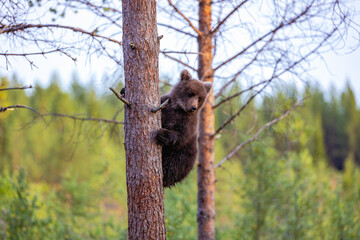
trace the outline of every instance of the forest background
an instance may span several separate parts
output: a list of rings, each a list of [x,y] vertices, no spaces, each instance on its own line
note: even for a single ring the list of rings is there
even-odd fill
[[[7,70],[14,67],[26,77],[1,80],[0,96],[1,128],[0,236],[5,239],[125,239],[128,221],[128,239],[165,239],[165,219],[160,169],[160,150],[146,134],[160,127],[160,116],[151,114],[150,109],[158,104],[158,69],[168,73],[169,79],[161,78],[162,93],[167,91],[181,68],[190,69],[199,80],[214,82],[215,95],[211,91],[201,115],[200,123],[198,171],[177,187],[165,192],[167,239],[194,239],[198,231],[198,239],[344,239],[359,239],[358,123],[359,116],[352,87],[327,93],[307,83],[322,82],[323,75],[317,79],[310,73],[318,57],[327,62],[326,52],[356,51],[360,29],[356,21],[357,9],[350,6],[352,1],[291,1],[218,1],[204,0],[189,2],[125,0],[121,1],[97,0],[56,1],[28,0],[10,1],[0,0],[1,67]],[[110,82],[99,84],[99,79],[82,78],[74,80],[71,87],[64,88],[66,78],[56,76],[46,85],[13,89],[33,79],[19,62],[25,62],[28,68],[53,70],[52,65],[59,66],[59,76],[70,69],[50,56],[61,56],[74,64],[85,57],[91,69],[99,69],[107,74]],[[123,117],[123,105],[113,96],[101,94],[111,86],[120,89],[124,78],[127,96],[133,107],[127,107]],[[160,51],[163,57],[173,60],[177,70],[164,62],[157,63]],[[356,60],[334,66],[337,71],[353,64]],[[285,83],[292,81],[306,85],[303,89]],[[126,171],[122,144],[125,138]],[[215,232],[215,182],[216,186],[216,237]],[[114,66],[117,72],[109,71],[104,65]],[[348,49],[347,39],[356,40]],[[147,131],[131,131],[140,127]],[[125,117],[125,137],[122,123]],[[337,77],[337,84],[345,77]],[[125,174],[128,192],[125,191]],[[82,79],[89,84],[81,85]],[[78,74],[84,73],[79,67]],[[197,191],[197,209],[195,197]]]
[[[275,85],[273,92],[264,94],[249,105],[239,117],[226,127],[218,140],[215,154],[217,165],[237,144],[234,139],[244,142],[253,136],[260,127],[281,114],[282,109],[294,105],[294,99],[305,98],[303,105],[297,108],[285,119],[263,132],[259,140],[247,145],[244,149],[216,169],[216,239],[360,239],[360,138],[360,111],[357,106],[354,94],[350,85],[340,91],[334,88],[325,92],[315,86],[309,86],[301,90],[295,86],[283,83]],[[97,95],[92,85],[83,86],[75,74],[69,90],[63,91],[59,85],[61,79],[55,74],[47,87],[36,86],[25,91],[0,91],[0,103],[5,106],[15,103],[31,106],[41,112],[42,116],[26,109],[7,111],[0,114],[0,222],[0,235],[8,239],[127,239],[127,223],[124,140],[123,125],[117,121],[123,121],[123,105],[112,95]],[[196,171],[192,171],[191,175],[183,183],[165,191],[165,202],[167,233],[168,239],[196,239],[196,218],[197,206]],[[220,124],[248,99],[245,95],[221,108],[216,108],[216,125]],[[12,87],[20,85],[20,81],[15,76],[13,79],[1,78],[1,87]],[[113,123],[85,120],[88,116],[101,119],[113,119]],[[235,85],[230,91],[239,92],[243,86]],[[168,91],[170,87],[163,83],[161,87],[163,93]],[[70,114],[72,118],[54,113]]]

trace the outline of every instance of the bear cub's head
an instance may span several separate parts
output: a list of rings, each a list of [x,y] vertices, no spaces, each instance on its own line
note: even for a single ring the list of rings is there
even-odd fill
[[[172,104],[175,104],[175,107],[184,111],[187,113],[194,113],[199,111],[203,106],[207,96],[211,89],[212,85],[210,82],[203,82],[192,78],[190,74],[187,70],[182,70],[180,77],[180,81],[176,84],[172,90],[170,99],[171,97]]]

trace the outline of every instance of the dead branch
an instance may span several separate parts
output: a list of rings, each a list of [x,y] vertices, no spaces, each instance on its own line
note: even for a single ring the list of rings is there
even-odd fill
[[[41,115],[38,111],[30,107],[24,105],[16,104],[17,105],[13,105],[5,107],[0,106],[0,112],[4,112],[8,110],[12,110],[18,108],[23,108],[28,109],[34,112],[39,115]]]
[[[5,57],[6,58],[10,56],[15,57],[25,57],[28,61],[32,63],[27,57],[27,56],[36,55],[41,55],[46,56],[44,55],[56,52],[59,52],[65,55],[73,60],[74,62],[78,60],[77,59],[73,57],[63,49],[57,48],[58,49],[47,51],[36,52],[30,53],[0,53],[0,55]]]
[[[151,109],[152,114],[153,113],[157,113],[156,112],[162,109],[168,104],[169,100],[168,98],[166,101],[165,101],[159,106],[155,108]]]
[[[196,38],[198,37],[194,35],[194,34],[186,32],[182,30],[166,24],[160,23],[157,24],[160,26],[162,26],[173,30],[186,35],[190,36],[194,38]]]
[[[175,11],[187,22],[188,22],[189,26],[199,35],[197,36],[201,36],[202,34],[192,23],[189,18],[187,18],[174,4],[170,1],[172,0],[168,0],[169,5],[172,6]]]
[[[187,55],[188,54],[200,55],[203,53],[199,52],[195,52],[181,51],[168,51],[162,50],[164,51],[160,51],[161,53],[166,54],[172,53],[177,54],[183,54]]]
[[[6,88],[0,89],[0,91],[15,90],[22,90],[32,88],[32,85],[28,85],[30,86],[18,87]]]
[[[221,88],[214,96],[215,100],[216,99],[221,96],[223,91],[233,82],[236,80],[239,75],[244,72],[247,68],[251,66],[254,61],[256,61],[256,57],[255,56],[252,60],[236,73],[234,75],[230,81],[229,81],[221,87]]]
[[[302,101],[293,106],[293,107],[285,111],[280,117],[276,118],[271,121],[267,123],[258,130],[253,137],[244,142],[243,142],[240,144],[231,152],[225,157],[217,164],[216,163],[215,168],[221,167],[222,164],[229,159],[242,148],[248,144],[258,139],[259,135],[266,129],[271,126],[280,121],[286,117],[297,107],[302,105]]]
[[[333,27],[335,28],[318,44],[318,46],[304,56],[299,59],[279,73],[275,74],[276,72],[278,63],[281,61],[281,58],[277,60],[277,62],[273,72],[273,74],[267,81],[266,79],[266,84],[259,90],[255,92],[241,108],[218,128],[214,133],[212,136],[213,137],[222,131],[222,129],[234,120],[245,108],[255,97],[257,95],[263,91],[271,82],[273,80],[280,77],[283,74],[289,71],[309,57],[311,55],[315,53],[337,30],[337,27]]]
[[[214,68],[214,72],[225,65],[231,62],[238,57],[243,54],[259,42],[260,42],[267,37],[272,34],[272,38],[278,30],[283,27],[283,26],[282,22],[278,27],[273,30],[270,31],[262,36],[256,40],[254,41],[246,47],[236,54],[226,60],[220,64],[216,67]]]
[[[116,95],[116,97],[129,107],[131,107],[131,103],[126,99],[117,91],[113,88],[112,87],[108,88]]]
[[[106,18],[107,20],[111,22],[111,24],[118,26],[119,28],[123,28],[122,27],[118,22],[113,20],[112,18],[107,15],[106,15],[99,9],[104,9],[104,6],[102,5],[99,6],[94,4],[89,1],[78,1],[82,3],[82,4],[86,4],[84,5],[89,6],[96,11],[96,13],[98,16]],[[120,14],[122,13],[117,10],[118,9],[106,7],[113,12],[116,12]]]
[[[89,117],[78,117],[74,115],[70,115],[58,113],[43,113],[45,114],[40,114],[41,117],[53,116],[54,117],[67,118],[75,120],[86,121],[92,121],[101,122],[117,124],[123,124],[123,122],[112,119],[97,118]]]
[[[306,14],[310,9],[312,5],[309,5],[299,14],[297,16],[293,18],[288,21],[285,20],[281,22],[278,26],[266,33],[250,44],[239,52],[234,55],[223,62],[216,67],[214,68],[214,72],[225,65],[231,62],[238,57],[243,54],[259,42],[270,36],[271,40],[279,30],[287,26],[289,26],[297,22],[299,18],[306,15]]]
[[[271,80],[268,80],[267,84],[264,86],[259,90],[255,92],[241,108],[226,121],[211,135],[213,137],[218,134],[229,124],[238,116],[239,116],[242,111],[250,104],[255,97],[259,94],[268,86],[273,78],[271,78]]]
[[[270,44],[271,41],[267,41],[262,47],[262,48],[258,50],[254,57],[244,66],[236,73],[234,75],[231,80],[224,84],[215,96],[215,99],[219,97],[222,93],[230,84],[236,80],[239,75],[240,75],[249,67],[256,61],[258,57],[264,50],[267,45]]]
[[[234,8],[233,9],[228,15],[223,18],[224,19],[220,21],[214,29],[210,31],[210,34],[213,34],[217,32],[221,26],[222,25],[226,22],[226,20],[230,17],[243,5],[247,2],[249,1],[247,0],[245,0],[243,1]]]
[[[4,112],[8,110],[13,110],[16,108],[23,108],[28,109],[34,112],[41,118],[51,116],[55,117],[68,118],[75,120],[86,121],[93,121],[109,123],[118,124],[123,124],[123,122],[112,119],[97,118],[89,117],[78,117],[74,115],[70,115],[58,113],[46,113],[42,114],[33,108],[23,105],[16,104],[18,105],[13,105],[5,107],[0,106],[0,112]]]
[[[25,29],[34,28],[58,28],[71,30],[75,32],[78,32],[94,37],[105,39],[111,42],[117,43],[117,44],[121,45],[123,44],[119,41],[115,40],[115,39],[100,35],[97,34],[96,31],[90,32],[80,28],[56,24],[18,24],[14,25],[2,26],[0,28],[0,34],[7,33],[12,33],[20,31],[24,31]]]
[[[257,87],[268,82],[270,80],[267,80],[263,81],[253,85],[250,87],[246,89],[232,95],[222,100],[218,103],[213,106],[213,110],[214,109],[218,107],[224,103],[230,100],[243,94],[244,93],[249,91],[255,88],[256,87]]]
[[[217,129],[212,136],[213,137],[217,135],[219,133],[238,116],[239,116],[242,111],[250,104],[252,100],[266,88],[272,81],[272,80],[276,79],[279,75],[276,75],[276,70],[277,72],[278,65],[281,61],[282,57],[281,57],[279,58],[278,58],[274,67],[272,75],[267,81],[265,85],[259,90],[254,93],[248,100],[239,110],[239,111],[234,114]]]
[[[168,55],[169,54],[163,53],[164,56],[171,59],[172,60],[177,62],[187,67],[196,72],[197,70],[189,65],[178,59]]]

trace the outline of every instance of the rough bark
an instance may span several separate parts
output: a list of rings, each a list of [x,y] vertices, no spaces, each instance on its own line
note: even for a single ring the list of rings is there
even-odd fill
[[[209,95],[206,103],[202,111],[200,119],[199,146],[198,184],[198,212],[197,216],[198,226],[198,239],[204,239],[208,240],[215,239],[215,179],[214,156],[214,152],[215,144],[213,134],[215,130],[215,117],[213,109],[214,97],[212,90]],[[199,29],[201,33],[198,37],[198,48],[201,53],[199,56],[198,77],[206,81],[213,82],[212,55],[212,35],[210,34],[211,26],[211,0],[199,0]]]
[[[152,113],[151,109],[159,105],[160,102],[158,84],[159,79],[158,66],[159,43],[157,34],[156,13],[156,0],[143,1],[139,0],[122,0],[123,14],[123,42],[125,85],[126,98],[131,102],[131,107],[126,107],[125,114],[125,138],[127,189],[128,199],[128,235],[129,239],[166,239],[164,211],[161,154],[161,149],[153,140],[152,132],[161,127],[160,112]]]

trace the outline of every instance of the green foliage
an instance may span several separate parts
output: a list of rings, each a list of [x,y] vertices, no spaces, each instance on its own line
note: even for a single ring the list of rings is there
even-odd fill
[[[55,220],[49,216],[41,216],[41,204],[38,199],[37,195],[32,196],[30,195],[29,186],[26,180],[25,171],[21,168],[15,181],[8,177],[3,177],[0,181],[2,186],[7,186],[1,189],[4,194],[0,196],[2,201],[6,207],[1,209],[3,214],[2,219],[2,227],[0,230],[0,235],[4,237],[4,239],[17,240],[34,239],[75,239],[75,236],[70,226],[61,221]]]
[[[166,224],[167,238],[172,239],[186,240],[187,239],[195,239],[197,235],[196,228],[197,203],[196,184],[196,177],[193,171],[190,176],[182,183],[170,189],[165,190],[165,208]]]
[[[303,107],[299,108],[285,119],[263,132],[258,141],[251,143],[216,170],[216,239],[360,239],[360,171],[358,165],[360,161],[360,112],[356,105],[354,94],[349,86],[340,94],[333,91],[330,95],[330,100],[326,102],[323,92],[315,88],[306,88],[303,95],[310,96]],[[127,239],[127,204],[122,125],[106,124],[102,122],[76,121],[71,119],[49,116],[38,119],[33,112],[23,109],[0,113],[0,236],[6,235],[6,239]],[[60,80],[54,74],[51,84],[45,88],[37,86],[27,94],[23,91],[0,91],[0,106],[16,104],[28,105],[42,112],[57,112],[81,117],[114,118],[121,121],[123,117],[122,104],[112,95],[98,96],[93,86],[83,87],[75,77],[69,91],[63,91],[59,86]],[[294,98],[301,95],[294,87],[283,88],[279,91],[267,96],[260,102],[253,102],[230,124],[224,128],[216,142],[215,161],[219,162],[240,143],[249,139],[267,122],[279,116],[292,105]],[[173,188],[165,190],[165,202],[167,239],[197,239],[197,206],[196,169],[185,181]],[[240,96],[216,109],[216,127],[218,127],[246,103],[247,97]],[[9,80],[1,78],[1,86],[18,85],[16,78]],[[228,94],[234,94],[241,90],[241,86],[235,85]],[[343,172],[336,170],[333,166],[343,166]],[[168,86],[164,85],[164,91],[169,90]]]

